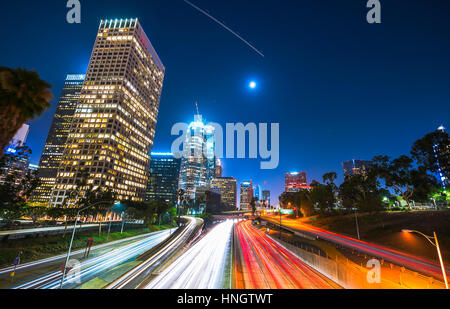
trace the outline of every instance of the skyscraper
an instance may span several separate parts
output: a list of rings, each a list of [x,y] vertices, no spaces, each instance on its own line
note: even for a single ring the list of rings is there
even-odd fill
[[[254,193],[254,197],[258,199],[258,201],[262,201],[262,193],[261,186],[259,185],[254,185],[253,188]]]
[[[262,193],[262,201],[265,207],[269,207],[271,204],[271,191],[267,190],[263,190]]]
[[[363,160],[358,160],[352,159],[354,160],[347,161],[343,163],[344,178],[345,177],[356,175],[365,175],[369,169],[372,162]]]
[[[251,206],[251,202],[254,196],[252,180],[248,182],[243,182],[241,183],[240,192],[240,210],[245,211],[250,211],[252,207]]]
[[[137,19],[117,19],[101,21],[77,108],[75,112],[62,161],[58,171],[55,188],[52,194],[52,204],[57,205],[62,204],[70,190],[76,187],[76,183],[86,175],[89,184],[95,189],[112,190],[118,200],[144,201],[146,195],[150,155],[152,149],[165,71],[165,68]]]
[[[227,204],[228,209],[233,210],[237,210],[237,180],[232,177],[217,177],[212,180],[211,187],[216,188],[220,191],[222,198],[222,202]]]
[[[295,192],[304,188],[308,186],[306,174],[306,172],[292,172],[290,173],[286,173],[285,176],[285,192]]]
[[[177,195],[178,183],[180,171],[181,159],[174,158],[173,154],[167,153],[151,153],[151,160],[146,201],[158,201],[162,200],[176,204],[177,202]]]
[[[81,91],[85,77],[85,74],[67,74],[65,82],[52,123],[43,152],[40,161],[37,175],[41,181],[40,186],[33,192],[32,203],[39,204],[47,206],[50,200],[51,194],[54,187],[58,171],[64,152],[71,125],[75,111],[80,99]]]
[[[181,163],[181,170],[180,175],[179,188],[184,190],[187,198],[191,199],[195,199],[196,187],[210,187],[216,172],[215,163],[216,165],[214,131],[214,127],[204,124],[201,115],[195,115],[194,122],[189,125],[188,132],[183,147],[183,155]]]

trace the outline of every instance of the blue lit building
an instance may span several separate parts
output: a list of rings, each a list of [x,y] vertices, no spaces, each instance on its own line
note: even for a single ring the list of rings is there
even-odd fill
[[[177,202],[177,193],[181,162],[181,159],[177,159],[170,153],[159,153],[153,152],[151,155],[148,186],[146,197],[146,201],[162,201],[169,202],[175,205]]]

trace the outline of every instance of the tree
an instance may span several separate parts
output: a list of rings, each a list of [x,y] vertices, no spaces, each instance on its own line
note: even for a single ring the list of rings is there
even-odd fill
[[[41,115],[44,111],[50,107],[50,102],[53,98],[53,94],[50,91],[51,85],[41,79],[36,71],[28,71],[24,69],[12,69],[4,67],[0,67],[0,158],[3,157],[4,151],[17,132],[27,120],[31,120],[36,116]]]
[[[160,201],[158,201],[156,207],[156,213],[158,217],[159,222],[158,225],[161,226],[161,217],[164,213],[165,215],[169,209],[170,206],[169,203],[166,202],[162,200]]]
[[[413,144],[411,151],[412,158],[416,161],[417,165],[422,166],[431,173],[435,173],[439,172],[439,166],[444,170],[450,170],[450,160],[439,160],[439,156],[436,156],[436,152],[441,151],[445,153],[446,150],[450,148],[450,137],[446,132],[438,130],[432,133],[428,134],[424,137]]]
[[[250,203],[252,210],[252,215],[254,216],[256,212],[257,208],[256,205],[259,200],[257,197],[253,197]]]
[[[414,196],[421,200],[426,200],[436,186],[436,179],[428,174],[426,173],[426,169],[423,165],[416,168],[413,167],[413,159],[407,156],[400,156],[399,158],[391,160],[386,156],[378,156],[373,159],[373,168],[378,177],[382,179],[387,187],[393,189],[407,204],[411,210],[411,200]]]
[[[360,211],[373,212],[382,210],[383,206],[380,192],[378,178],[371,168],[366,175],[354,175],[346,177],[344,183],[339,188],[339,192],[338,196],[344,208],[349,209],[357,208]]]
[[[24,209],[24,216],[30,218],[32,221],[34,226],[35,225],[36,225],[37,220],[47,215],[47,211],[48,211],[47,207],[40,207],[34,206],[36,207],[30,206],[26,206]]]

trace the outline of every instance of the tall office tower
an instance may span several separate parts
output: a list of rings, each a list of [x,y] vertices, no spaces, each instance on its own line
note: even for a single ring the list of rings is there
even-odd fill
[[[58,171],[64,152],[71,125],[76,108],[80,98],[81,91],[85,77],[85,74],[67,74],[65,82],[52,123],[43,152],[40,160],[37,177],[41,180],[40,186],[34,191],[31,202],[35,204],[43,205],[47,206],[50,200],[52,191],[54,187]]]
[[[444,189],[445,189],[449,186],[450,178],[450,140],[445,138],[445,126],[440,126],[437,130],[441,137],[439,139],[437,134],[434,140],[433,151],[436,157],[436,161],[438,169],[438,177]]]
[[[260,201],[262,200],[262,193],[261,186],[259,185],[255,185],[253,186],[254,196],[256,199],[257,197],[259,202]]]
[[[58,171],[55,188],[52,193],[52,204],[61,206],[69,191],[76,187],[76,183],[85,177],[93,189],[112,190],[117,200],[145,201],[151,155],[165,71],[162,63],[137,19],[118,19],[101,21],[77,108],[75,112],[62,161]]]
[[[360,160],[356,160],[352,159],[354,160],[347,161],[343,163],[344,178],[345,177],[357,175],[365,175],[368,171],[370,168],[371,163],[370,161]]]
[[[237,210],[237,180],[232,177],[217,177],[212,180],[211,186],[219,190],[221,194],[222,198],[222,202],[226,204],[229,210]]]
[[[241,183],[240,192],[240,210],[243,211],[252,211],[251,202],[254,196],[252,180],[248,182],[243,182]]]
[[[305,188],[308,186],[306,174],[306,172],[293,172],[291,173],[286,173],[285,176],[285,192],[296,192]]]
[[[179,189],[183,189],[188,199],[195,199],[196,187],[210,187],[215,174],[215,164],[216,160],[215,153],[214,127],[204,124],[201,115],[195,115],[194,122],[189,125],[188,132],[183,147],[183,155],[181,163],[181,168],[179,184]]]
[[[270,207],[271,203],[271,192],[268,190],[263,190],[262,193],[262,200],[265,207]]]
[[[26,124],[24,124],[15,135],[8,146],[5,151],[5,155],[3,158],[3,166],[0,167],[0,184],[4,184],[6,182],[14,183],[16,185],[20,184],[20,183],[28,173],[29,159],[30,154],[29,149],[24,149],[19,147],[25,146],[28,135],[29,134],[30,126]]]
[[[177,203],[177,193],[180,170],[181,159],[177,159],[170,153],[151,153],[151,159],[147,195],[146,200],[149,201],[162,201],[161,200],[175,204]]]

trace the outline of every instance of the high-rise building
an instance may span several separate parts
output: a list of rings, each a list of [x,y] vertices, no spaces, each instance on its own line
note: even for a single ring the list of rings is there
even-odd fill
[[[254,197],[258,199],[258,201],[261,201],[262,199],[262,193],[261,186],[259,185],[254,185],[253,188],[254,193]]]
[[[151,160],[146,201],[158,201],[162,200],[176,205],[178,199],[177,194],[178,184],[180,171],[181,159],[177,159],[170,153],[151,153]]]
[[[444,189],[445,189],[449,186],[450,178],[450,142],[444,143],[446,142],[439,142],[436,138],[433,146],[433,150],[435,154],[438,168],[438,177]],[[445,126],[439,126],[438,131],[445,133]]]
[[[30,126],[25,123],[18,131],[10,142],[9,146],[5,149],[5,156],[2,158],[3,162],[2,166],[0,166],[1,171],[0,174],[0,184],[4,184],[9,179],[11,179],[11,183],[18,185],[27,174],[29,165],[29,159],[30,153],[28,148],[22,148],[25,146],[28,135],[29,134]]]
[[[214,136],[214,127],[204,124],[201,115],[196,115],[193,123],[190,124],[186,138],[183,147],[183,155],[181,163],[181,168],[179,184],[179,189],[183,189],[188,199],[195,199],[196,187],[211,187],[211,182],[215,175],[216,171],[215,143]]]
[[[40,161],[37,175],[41,182],[40,186],[33,192],[32,203],[47,205],[50,200],[52,191],[54,187],[58,171],[66,146],[67,140],[74,115],[80,99],[81,91],[85,77],[85,74],[67,74],[65,82],[52,123],[46,142]]]
[[[365,175],[368,171],[370,168],[371,163],[370,161],[360,160],[356,160],[352,159],[354,160],[347,161],[343,163],[344,178],[345,177],[357,175]]]
[[[303,189],[308,186],[306,172],[293,172],[289,173],[285,173],[285,192],[296,192]]]
[[[267,190],[263,190],[262,193],[262,203],[263,203],[265,207],[270,207],[271,203],[271,191]]]
[[[77,109],[76,108],[62,161],[58,171],[55,188],[52,193],[52,204],[57,205],[62,204],[70,190],[76,187],[77,182],[85,177],[94,190],[98,188],[112,191],[118,200],[145,201],[151,152],[153,144],[165,71],[165,68],[137,19],[101,20]]]
[[[240,188],[240,210],[243,211],[252,211],[251,202],[254,196],[252,180],[248,182],[242,182]]]
[[[232,177],[217,177],[212,180],[211,186],[219,190],[221,194],[222,198],[222,202],[226,204],[228,209],[233,210],[237,210],[237,180]]]

